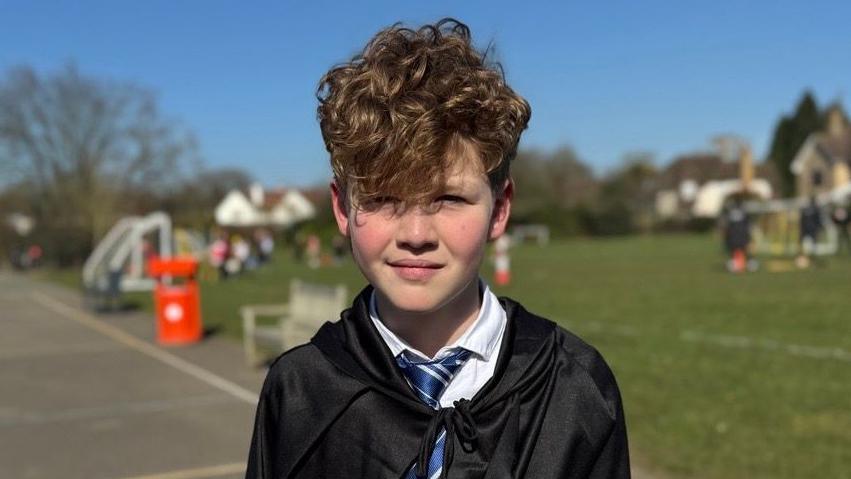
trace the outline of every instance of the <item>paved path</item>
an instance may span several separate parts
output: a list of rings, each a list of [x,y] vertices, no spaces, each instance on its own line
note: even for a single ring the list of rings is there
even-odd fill
[[[265,372],[245,367],[239,343],[215,336],[190,347],[164,348],[154,345],[153,318],[145,312],[94,316],[82,308],[80,296],[76,292],[0,271],[0,478],[31,479],[49,478],[78,479],[156,479],[243,478],[256,400]],[[634,479],[650,479],[655,475],[634,467]]]
[[[153,322],[149,314],[92,315],[82,308],[79,296],[73,292],[15,275],[0,273],[0,478],[74,478],[137,479],[242,478],[256,400],[265,373],[244,367],[240,346],[232,340],[212,338],[190,348],[161,348],[153,344]]]

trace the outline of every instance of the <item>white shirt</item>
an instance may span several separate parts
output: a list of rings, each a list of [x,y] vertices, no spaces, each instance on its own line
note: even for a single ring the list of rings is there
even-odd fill
[[[507,317],[497,298],[482,280],[480,284],[483,290],[481,306],[477,317],[473,324],[453,343],[443,347],[431,358],[416,349],[393,333],[378,317],[374,291],[370,300],[370,317],[394,357],[406,350],[425,360],[440,359],[460,348],[472,351],[470,357],[456,373],[439,400],[441,407],[451,407],[455,401],[463,398],[471,399],[493,375],[507,321]]]

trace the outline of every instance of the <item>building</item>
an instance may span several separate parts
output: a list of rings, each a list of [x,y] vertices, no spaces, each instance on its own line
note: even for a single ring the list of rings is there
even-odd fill
[[[36,224],[35,219],[30,216],[20,213],[15,212],[6,216],[6,222],[8,226],[20,236],[24,237],[29,235],[29,234],[34,228]]]
[[[807,197],[815,195],[825,195],[835,191],[847,189],[851,183],[851,129],[840,106],[836,104],[828,109],[826,130],[811,134],[805,141],[792,162],[790,168],[795,176],[796,192],[797,197]]]
[[[240,190],[230,190],[215,209],[215,221],[219,226],[228,227],[256,227],[287,228],[301,222],[314,218],[316,214],[316,209],[313,203],[297,189],[275,189],[266,191],[261,185],[255,183],[250,186],[247,194]]]
[[[684,221],[695,218],[716,218],[721,212],[725,202],[730,196],[747,191],[749,195],[765,199],[771,198],[774,190],[768,178],[770,174],[769,167],[762,165],[753,165],[749,153],[745,154],[737,161],[726,161],[717,153],[697,153],[678,157],[660,173],[659,182],[660,187],[656,194],[655,209],[657,218],[661,220]]]

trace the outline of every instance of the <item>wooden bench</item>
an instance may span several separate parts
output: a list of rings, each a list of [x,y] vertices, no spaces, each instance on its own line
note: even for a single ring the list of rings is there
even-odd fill
[[[348,289],[342,285],[333,286],[309,283],[294,279],[290,285],[289,303],[274,305],[248,305],[240,308],[243,325],[243,339],[246,363],[251,366],[259,365],[261,359],[258,354],[258,347],[263,346],[277,354],[309,341],[323,323],[337,319],[341,311],[348,306]],[[264,317],[273,317],[274,321],[265,321],[272,324],[260,324],[258,319]]]

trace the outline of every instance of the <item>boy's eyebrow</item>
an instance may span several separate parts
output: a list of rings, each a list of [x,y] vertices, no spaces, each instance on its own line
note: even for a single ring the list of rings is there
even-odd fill
[[[443,190],[452,189],[463,189],[472,183],[468,177],[464,178],[453,175],[450,175],[443,184]]]
[[[453,193],[458,193],[466,190],[465,186],[467,184],[463,182],[451,182],[447,181],[436,193],[438,194]]]

